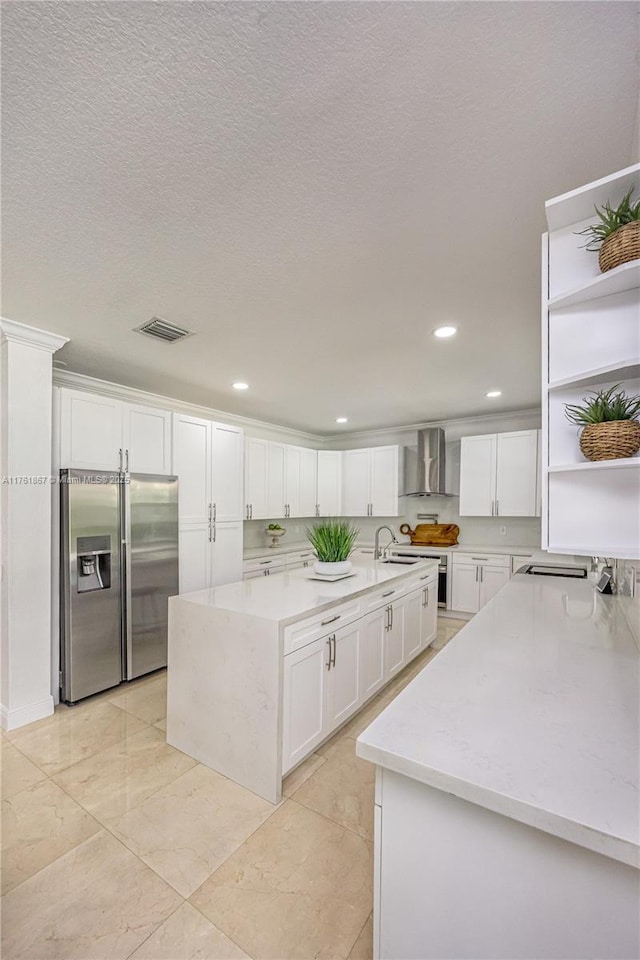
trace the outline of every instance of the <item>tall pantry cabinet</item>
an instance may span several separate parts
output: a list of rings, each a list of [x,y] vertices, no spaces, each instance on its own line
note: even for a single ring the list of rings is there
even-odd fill
[[[174,471],[179,477],[179,530],[180,592],[184,593],[242,579],[243,526],[243,467],[244,437],[241,428],[180,414],[173,414]]]
[[[542,344],[543,470],[543,547],[555,552],[630,559],[640,557],[640,455],[616,460],[587,461],[580,451],[577,427],[565,418],[565,404],[579,404],[588,393],[619,384],[628,395],[640,394],[640,260],[624,263],[604,273],[600,272],[597,254],[584,250],[585,238],[578,232],[597,221],[593,208],[608,203],[615,207],[632,186],[635,198],[640,198],[640,164],[635,165],[546,202],[548,233],[543,236]]]

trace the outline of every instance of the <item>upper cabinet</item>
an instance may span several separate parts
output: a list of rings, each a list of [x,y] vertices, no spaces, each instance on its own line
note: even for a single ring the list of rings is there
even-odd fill
[[[174,414],[174,471],[179,480],[179,523],[208,521],[220,523],[241,520],[243,516],[242,487],[244,447],[243,431],[239,428],[181,414]]]
[[[529,430],[468,437],[462,437],[461,444],[460,486],[459,516],[514,516],[523,517],[539,515],[538,486],[538,430]]]
[[[245,482],[244,519],[273,519],[316,516],[317,499],[317,452],[311,449],[248,437],[245,444]]]
[[[394,445],[345,451],[343,455],[343,493],[342,512],[344,516],[372,516],[387,517],[399,515],[399,447]]]
[[[120,401],[116,399],[62,388],[60,394],[61,427],[60,467],[92,470],[125,471],[140,473],[167,475],[171,473],[171,415],[170,411]]]
[[[318,451],[317,456],[317,512],[319,517],[339,517],[342,513],[342,459],[343,455],[341,451]]]
[[[617,385],[629,395],[640,394],[640,324],[637,317],[640,292],[640,260],[632,260],[601,273],[597,253],[584,250],[585,237],[578,232],[597,222],[593,206],[601,207],[606,203],[616,208],[626,193],[634,187],[634,199],[640,198],[640,163],[546,202],[548,233],[543,236],[542,251],[543,270],[542,381],[543,436],[541,447],[543,487],[542,494],[543,546],[554,552],[621,558],[640,558],[640,452],[628,458],[588,461],[579,448],[579,429],[565,418],[565,404],[580,404],[589,393]]]

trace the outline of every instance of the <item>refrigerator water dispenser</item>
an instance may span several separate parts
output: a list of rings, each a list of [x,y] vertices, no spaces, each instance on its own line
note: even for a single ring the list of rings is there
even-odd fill
[[[77,537],[77,593],[84,593],[99,590],[108,590],[111,585],[111,536],[97,536],[93,537]]]

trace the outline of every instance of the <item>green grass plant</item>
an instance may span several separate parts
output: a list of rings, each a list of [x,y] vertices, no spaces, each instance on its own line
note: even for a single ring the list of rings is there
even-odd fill
[[[306,536],[316,553],[318,560],[322,562],[339,562],[347,560],[353,550],[359,531],[351,521],[336,519],[326,519],[305,530]]]
[[[594,391],[582,400],[582,404],[565,404],[565,415],[570,422],[581,426],[604,422],[637,419],[640,409],[640,396],[631,397],[618,390],[621,384],[617,384],[606,390]]]

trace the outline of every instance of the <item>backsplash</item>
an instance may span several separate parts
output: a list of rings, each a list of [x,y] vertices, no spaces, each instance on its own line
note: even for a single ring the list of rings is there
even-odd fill
[[[541,518],[517,518],[461,517],[457,514],[458,498],[434,497],[427,498],[402,498],[400,503],[406,506],[406,514],[400,517],[382,518],[357,517],[353,519],[360,532],[359,541],[372,543],[377,526],[385,523],[391,526],[400,542],[406,540],[399,532],[400,525],[407,523],[413,528],[421,521],[417,518],[419,513],[438,513],[438,523],[456,523],[460,528],[459,542],[477,545],[494,546],[498,545],[540,548],[541,538]],[[244,521],[244,548],[248,549],[268,546],[270,542],[265,532],[269,520]],[[293,518],[288,520],[277,520],[287,531],[281,542],[282,546],[304,542],[306,528],[314,522],[314,518]],[[500,533],[501,526],[507,529],[505,534]]]

